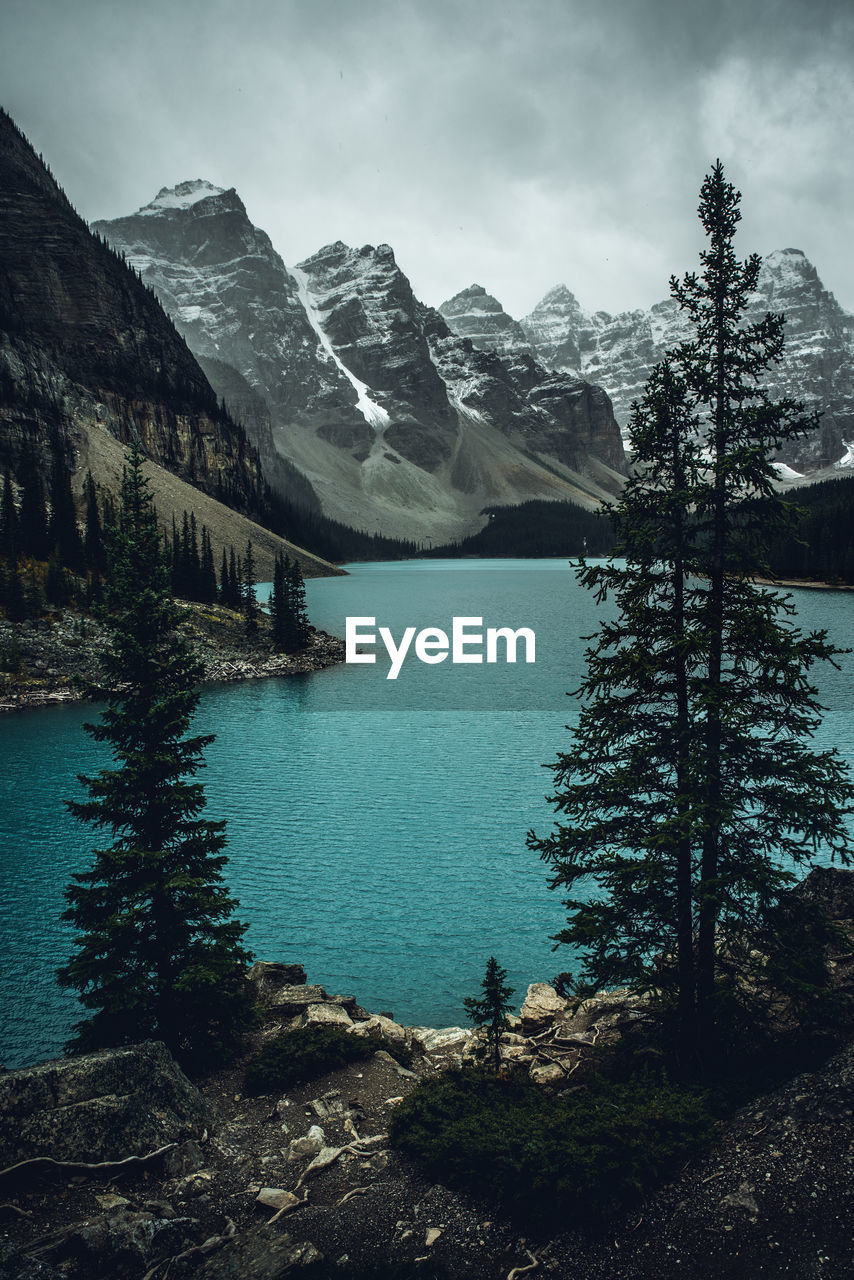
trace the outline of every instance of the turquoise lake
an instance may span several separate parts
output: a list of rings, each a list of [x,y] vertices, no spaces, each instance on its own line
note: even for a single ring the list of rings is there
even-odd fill
[[[548,890],[544,865],[525,846],[526,832],[551,826],[550,773],[541,766],[566,746],[577,704],[567,696],[584,674],[584,637],[594,630],[601,611],[565,561],[418,561],[350,566],[350,576],[307,583],[309,610],[314,624],[343,636],[345,616],[375,617],[398,641],[406,626],[450,629],[453,616],[481,617],[486,627],[529,627],[536,632],[536,663],[504,664],[426,665],[410,654],[393,682],[381,642],[374,665],[340,665],[312,675],[206,688],[192,728],[216,734],[203,774],[210,817],[227,819],[230,888],[240,901],[239,917],[250,922],[247,942],[259,958],[303,962],[310,981],[356,996],[367,1008],[392,1011],[403,1022],[439,1025],[464,1022],[463,997],[477,992],[488,956],[499,958],[520,1001],[528,984],[572,967],[572,955],[548,941],[565,921],[559,895]],[[71,930],[60,921],[64,885],[90,859],[95,833],[67,816],[62,800],[84,795],[75,777],[109,763],[81,726],[98,715],[92,704],[34,711],[0,719],[0,1009],[0,1063],[12,1067],[59,1053],[77,1013],[75,999],[55,986],[53,971],[70,954]],[[854,765],[854,659],[816,673],[825,715],[815,745],[836,747]],[[801,628],[826,628],[839,646],[849,644],[854,622],[854,593],[794,591]]]

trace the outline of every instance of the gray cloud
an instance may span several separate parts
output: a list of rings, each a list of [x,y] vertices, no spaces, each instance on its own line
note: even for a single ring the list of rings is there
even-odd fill
[[[487,286],[517,316],[529,310],[549,287],[563,280],[589,308],[644,306],[666,294],[669,274],[693,267],[700,241],[695,212],[701,176],[718,155],[744,193],[743,253],[797,245],[809,255],[843,304],[854,310],[854,266],[847,251],[847,214],[854,192],[846,135],[854,104],[851,73],[854,25],[846,2],[638,0],[505,0],[193,0],[137,6],[125,0],[7,0],[0,21],[0,71],[7,108],[48,160],[81,213],[91,219],[130,212],[163,186],[197,175],[239,190],[254,221],[267,230],[287,263],[294,263],[330,240],[392,244],[419,297],[434,305],[475,280]]]

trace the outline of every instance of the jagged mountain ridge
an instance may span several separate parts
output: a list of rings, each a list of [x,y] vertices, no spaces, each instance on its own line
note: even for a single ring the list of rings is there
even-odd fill
[[[502,355],[524,352],[533,356],[535,351],[529,346],[523,327],[505,312],[500,302],[478,284],[473,284],[439,307],[439,311],[447,321],[451,330],[460,336],[469,338],[476,347],[490,350]],[[546,362],[549,368],[556,367]]]
[[[804,441],[788,443],[780,459],[805,472],[833,465],[845,455],[848,441],[854,440],[854,317],[843,311],[805,255],[795,248],[773,251],[763,260],[757,288],[749,306],[748,319],[758,319],[768,310],[786,313],[786,351],[783,362],[769,372],[766,384],[774,396],[792,396],[823,413],[818,431]],[[610,395],[618,422],[626,431],[632,401],[639,396],[649,372],[667,349],[690,335],[682,313],[672,298],[660,302],[648,309],[612,314],[602,311],[587,314],[565,284],[551,290],[512,332],[522,331],[517,351],[532,351],[543,364],[601,384]],[[454,330],[468,334],[479,347],[507,351],[507,336],[516,323],[502,308],[499,316],[490,305],[490,327],[476,324],[477,286],[473,286],[440,307]]]
[[[503,364],[452,333],[441,316],[418,302],[389,245],[351,248],[338,241],[288,270],[265,234],[252,225],[237,194],[198,180],[161,191],[153,202],[130,217],[94,224],[131,262],[160,297],[218,389],[230,404],[225,366],[229,366],[267,406],[276,449],[309,479],[327,514],[354,526],[398,536],[446,540],[476,530],[484,505],[534,497],[569,498],[591,507],[619,487],[625,465],[619,433],[606,397],[563,375],[552,375],[533,360]]]
[[[109,247],[95,239],[8,114],[0,111],[0,463],[15,474],[24,453],[34,453],[46,475],[52,448],[58,441],[72,470],[88,433],[107,432],[124,444],[138,438],[149,456],[182,479],[245,512],[258,510],[264,494],[259,461],[241,429],[222,411],[205,376],[157,300]]]

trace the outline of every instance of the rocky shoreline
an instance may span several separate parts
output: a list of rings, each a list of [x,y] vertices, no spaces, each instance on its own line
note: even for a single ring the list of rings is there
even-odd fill
[[[0,713],[80,701],[89,696],[87,686],[97,686],[102,675],[99,659],[106,641],[103,625],[91,615],[73,607],[49,613],[40,618],[13,624],[0,618]],[[288,655],[273,651],[268,617],[261,615],[256,636],[246,637],[242,616],[219,605],[180,602],[185,615],[179,630],[188,637],[205,670],[204,683],[222,683],[293,675],[316,671],[344,660],[344,641],[314,629],[307,649],[298,654]]]
[[[249,1049],[254,1053],[281,1030],[330,1025],[375,1044],[373,1056],[286,1091],[247,1097],[242,1083],[245,1061],[193,1085],[161,1045],[150,1043],[44,1063],[0,1075],[0,1277],[9,1280],[276,1280],[286,1277],[422,1277],[426,1280],[518,1280],[523,1274],[569,1280],[753,1280],[757,1277],[848,1280],[854,1265],[854,1045],[742,1109],[722,1125],[716,1143],[640,1207],[598,1235],[575,1229],[535,1235],[486,1204],[430,1180],[388,1144],[389,1116],[418,1081],[470,1060],[477,1039],[471,1028],[402,1026],[388,1013],[369,1013],[352,996],[329,994],[296,964],[256,963],[248,973],[266,1016]],[[501,1044],[504,1070],[525,1075],[556,1096],[583,1079],[585,1061],[645,1016],[644,1002],[617,990],[575,1007],[548,984],[535,982]],[[813,889],[849,913],[852,906],[852,873],[819,873]]]

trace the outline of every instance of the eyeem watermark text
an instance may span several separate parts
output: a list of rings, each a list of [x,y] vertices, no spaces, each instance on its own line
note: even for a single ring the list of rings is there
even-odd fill
[[[520,641],[524,642],[525,663],[535,663],[536,638],[534,631],[525,627],[514,630],[508,627],[487,628],[484,634],[482,617],[453,617],[451,635],[442,629],[429,627],[416,632],[416,627],[406,627],[398,644],[388,627],[378,627],[378,635],[392,662],[386,679],[396,680],[414,642],[414,655],[423,663],[438,664],[450,657],[452,664],[472,664],[505,662],[513,664],[517,661],[517,647]],[[360,629],[376,627],[376,617],[346,617],[346,663],[376,663],[376,653],[357,650],[357,646],[376,646],[377,632]],[[499,659],[499,646],[503,656]]]

